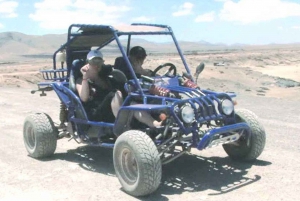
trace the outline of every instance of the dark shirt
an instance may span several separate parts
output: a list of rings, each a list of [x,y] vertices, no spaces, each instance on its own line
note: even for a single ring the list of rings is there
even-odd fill
[[[88,79],[89,84],[90,96],[87,102],[83,102],[83,108],[84,106],[86,112],[89,119],[89,120],[96,121],[113,122],[115,118],[113,115],[111,107],[111,103],[113,96],[114,98],[115,91],[111,86],[108,79],[107,80],[109,88],[104,88],[97,85],[89,80]]]

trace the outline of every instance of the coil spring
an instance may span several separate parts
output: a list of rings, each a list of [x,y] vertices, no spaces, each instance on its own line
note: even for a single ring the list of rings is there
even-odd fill
[[[195,89],[199,87],[195,84],[195,83],[188,79],[182,84],[185,86],[190,88],[194,88]]]
[[[60,105],[60,111],[59,118],[62,125],[65,121],[66,123],[67,117],[67,109],[65,105],[61,102]]]
[[[170,90],[159,86],[153,85],[152,85],[149,90],[150,93],[154,95],[163,96],[167,97],[170,96]]]

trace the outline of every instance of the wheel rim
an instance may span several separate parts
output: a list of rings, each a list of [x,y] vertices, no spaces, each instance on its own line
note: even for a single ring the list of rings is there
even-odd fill
[[[121,167],[124,173],[125,179],[127,183],[132,184],[136,182],[138,177],[138,167],[136,159],[133,153],[133,152],[126,148],[122,150],[121,157]]]
[[[30,149],[33,149],[35,146],[36,137],[33,129],[32,126],[28,126],[26,130],[26,139],[25,137],[26,142]]]

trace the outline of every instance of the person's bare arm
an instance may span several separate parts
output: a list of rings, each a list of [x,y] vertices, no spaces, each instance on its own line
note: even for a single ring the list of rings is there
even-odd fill
[[[152,76],[152,71],[149,69],[143,69],[143,75],[148,76]]]
[[[137,73],[141,75],[147,76],[151,76],[151,71],[148,69],[144,69],[142,66],[138,65],[134,68],[135,73]]]

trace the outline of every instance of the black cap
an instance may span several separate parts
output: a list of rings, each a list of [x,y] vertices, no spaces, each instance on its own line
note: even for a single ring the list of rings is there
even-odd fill
[[[141,58],[145,58],[147,56],[146,52],[144,48],[140,46],[134,46],[136,47],[132,47],[129,53],[129,55],[134,57]]]

